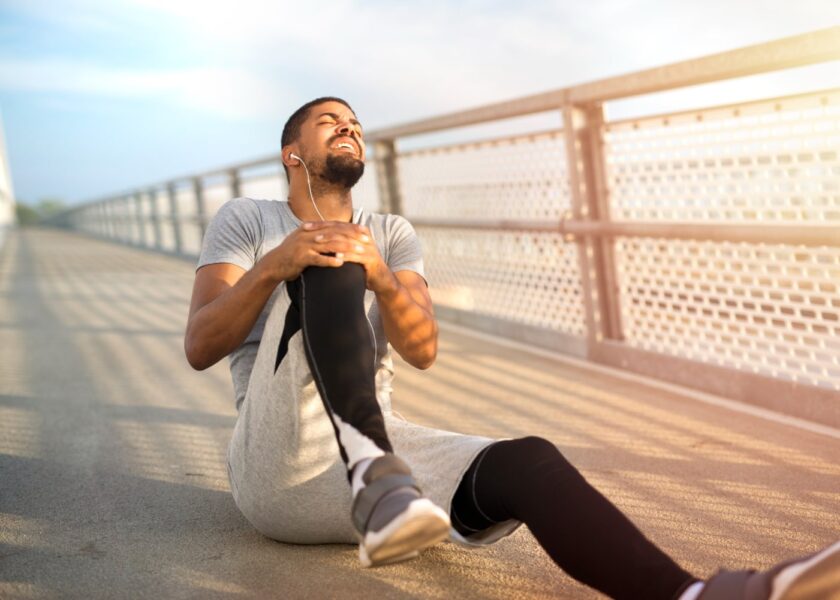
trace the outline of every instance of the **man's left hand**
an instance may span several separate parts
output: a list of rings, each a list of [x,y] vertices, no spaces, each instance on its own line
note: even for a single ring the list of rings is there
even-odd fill
[[[355,262],[363,265],[366,273],[366,288],[378,294],[387,294],[396,291],[400,284],[380,255],[378,248],[368,228],[357,224],[334,221],[303,223],[304,230],[318,232],[314,240],[320,245],[319,249],[323,254],[335,253],[336,257],[346,262]]]

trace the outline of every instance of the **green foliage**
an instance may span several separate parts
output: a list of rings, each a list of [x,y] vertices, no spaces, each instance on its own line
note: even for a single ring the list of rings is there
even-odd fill
[[[17,221],[19,225],[24,226],[35,224],[40,218],[40,216],[36,210],[25,204],[18,202],[15,206]]]
[[[33,206],[18,200],[15,206],[16,214],[18,223],[22,226],[26,226],[36,224],[42,219],[58,213],[65,209],[65,204],[63,200],[55,198],[43,198]]]
[[[36,209],[42,217],[47,217],[63,211],[65,208],[65,204],[63,200],[56,198],[43,198],[36,204]]]

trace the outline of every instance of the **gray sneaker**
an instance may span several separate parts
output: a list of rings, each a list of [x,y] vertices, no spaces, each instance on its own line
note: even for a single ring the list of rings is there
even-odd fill
[[[450,527],[449,516],[439,507],[423,496],[413,477],[410,468],[394,454],[389,453],[375,459],[368,467],[362,479],[365,485],[358,493],[353,502],[352,517],[360,541],[359,554],[362,566],[367,567],[393,563],[415,557],[420,551],[448,538]]]
[[[840,542],[837,542],[816,553],[779,564],[765,572],[745,571],[732,572],[721,571],[707,581],[703,590],[696,600],[840,600]]]

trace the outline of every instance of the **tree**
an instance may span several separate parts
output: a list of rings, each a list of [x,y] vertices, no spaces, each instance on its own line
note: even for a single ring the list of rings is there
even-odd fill
[[[36,224],[40,217],[39,212],[26,204],[19,201],[15,204],[16,219],[17,218],[18,225],[25,226]]]
[[[65,209],[65,204],[63,200],[56,198],[42,198],[33,207],[25,202],[18,200],[15,205],[16,214],[19,225],[26,226],[36,224],[42,219],[58,213]]]

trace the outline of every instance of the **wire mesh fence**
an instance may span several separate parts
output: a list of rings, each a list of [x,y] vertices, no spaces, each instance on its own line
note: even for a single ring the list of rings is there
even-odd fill
[[[647,84],[643,73],[492,107],[438,118],[368,135],[370,156],[365,175],[353,191],[355,204],[371,211],[399,212],[414,223],[423,246],[428,279],[435,303],[456,319],[468,315],[470,325],[516,336],[518,326],[571,340],[579,356],[761,404],[768,390],[819,421],[840,423],[840,90],[831,90],[610,122],[603,109],[603,101],[669,86],[658,80]],[[96,235],[180,254],[197,255],[205,225],[223,203],[236,195],[285,200],[287,184],[277,155],[261,161],[189,178],[80,207],[65,217],[65,224]],[[419,133],[543,110],[553,107],[564,125],[551,130],[401,151],[398,140]],[[786,44],[766,45],[778,55],[788,52],[787,65],[838,59],[839,51]],[[733,75],[710,58],[688,65],[708,81],[711,67],[721,70],[720,78]],[[685,64],[674,66],[673,85],[687,85]],[[754,48],[730,59],[756,62]],[[772,64],[750,65],[743,70],[773,70]]]

